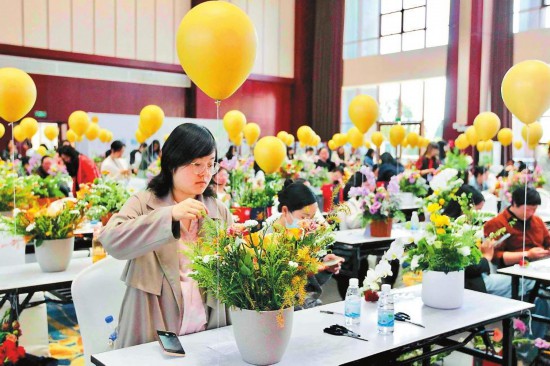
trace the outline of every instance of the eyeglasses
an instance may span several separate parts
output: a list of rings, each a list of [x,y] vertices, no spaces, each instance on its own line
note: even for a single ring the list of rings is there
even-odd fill
[[[194,163],[189,163],[192,168],[193,173],[197,175],[201,174],[206,171],[208,174],[213,175],[217,173],[220,167],[219,163],[216,162],[212,163],[198,163],[192,162]]]

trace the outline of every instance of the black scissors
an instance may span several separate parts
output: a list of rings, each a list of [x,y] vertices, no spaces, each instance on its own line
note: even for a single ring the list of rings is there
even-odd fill
[[[410,324],[425,328],[425,326],[421,324],[410,321],[411,317],[407,314],[402,312],[399,312],[395,314],[394,319],[398,321],[410,323]]]
[[[340,325],[333,325],[329,327],[324,329],[324,332],[328,334],[339,336],[347,336],[352,338],[361,340],[365,341],[369,341],[368,340],[360,337],[360,335]]]

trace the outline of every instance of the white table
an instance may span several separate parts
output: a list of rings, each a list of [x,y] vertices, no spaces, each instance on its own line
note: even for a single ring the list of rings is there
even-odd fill
[[[0,308],[8,299],[18,307],[20,313],[28,304],[33,294],[38,291],[50,291],[58,289],[70,287],[75,277],[84,269],[92,265],[92,261],[90,257],[86,258],[72,259],[66,271],[46,273],[41,271],[38,263],[30,263],[12,266],[0,267],[0,294],[4,294],[0,301]],[[19,294],[27,294],[23,302],[19,302]]]
[[[537,285],[532,291],[535,295],[541,283],[550,283],[550,258],[529,263],[528,267],[522,267],[518,265],[515,265],[497,270],[498,273],[509,275],[512,277],[512,298],[517,299],[519,298],[519,280],[521,277],[537,281]]]
[[[332,315],[319,313],[320,309],[344,312],[344,303],[340,302],[311,309],[299,311],[294,314],[294,322],[292,336],[285,354],[279,365],[338,365],[360,360],[367,365],[387,365],[388,361],[409,350],[424,347],[441,342],[446,342],[447,337],[475,329],[476,331],[493,322],[502,320],[504,329],[503,350],[503,364],[512,365],[511,335],[513,331],[510,318],[533,306],[530,304],[482,293],[466,290],[464,305],[457,310],[439,310],[424,306],[419,296],[420,285],[397,292],[410,294],[396,299],[395,311],[403,311],[411,315],[412,320],[424,324],[426,329],[405,323],[396,322],[394,334],[389,336],[378,335],[376,323],[376,303],[362,302],[361,324],[358,331],[368,342],[323,333],[324,328],[336,323],[344,324],[342,315]],[[159,344],[154,342],[119,350],[93,355],[92,362],[99,366],[130,365],[134,366],[165,365],[247,365],[241,358],[233,338],[232,326],[180,337],[181,342],[188,355],[184,358],[170,357],[163,355]],[[454,342],[454,350],[462,345]],[[499,358],[491,356],[494,361]]]

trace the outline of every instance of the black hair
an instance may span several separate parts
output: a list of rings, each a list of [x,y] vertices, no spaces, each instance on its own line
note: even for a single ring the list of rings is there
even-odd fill
[[[141,143],[139,147],[147,148],[148,144],[147,146],[147,143],[143,142],[145,143]]]
[[[163,197],[167,195],[173,187],[173,175],[176,169],[189,164],[194,160],[198,158],[206,157],[214,152],[217,160],[216,142],[211,132],[205,127],[192,123],[185,123],[176,127],[172,132],[166,141],[162,149],[161,166],[161,172],[149,182],[148,187],[157,197]],[[210,186],[204,191],[203,196],[208,197],[216,196]]]
[[[476,178],[480,175],[482,175],[487,172],[487,168],[480,166],[476,166],[474,169],[474,177],[476,177]]]
[[[340,172],[343,176],[345,173],[345,171],[343,167],[341,166],[336,166],[330,171],[334,173],[335,172]]]
[[[380,157],[381,163],[384,164],[388,164],[395,165],[397,162],[389,152],[384,152]]]
[[[79,157],[80,153],[70,145],[63,145],[65,146],[61,146],[58,150],[58,153],[61,157],[61,155],[65,155],[69,157],[70,159],[70,163],[65,163],[67,170],[67,171],[71,177],[75,177],[77,174],[79,166]]]
[[[327,153],[328,151],[330,156],[330,149],[326,146],[321,146],[323,147],[319,148],[317,154],[319,155],[322,150],[325,149],[327,150]],[[330,157],[329,158],[330,160]]]
[[[527,205],[541,205],[541,198],[539,193],[533,188],[527,187],[527,192],[525,192],[525,187],[516,188],[512,194],[512,205],[518,206]]]
[[[372,159],[374,154],[374,150],[371,148],[369,148],[366,154],[366,156],[370,157]]]
[[[23,166],[24,165],[29,164],[30,158],[26,156],[25,156],[21,158],[21,162]]]
[[[372,167],[372,171],[373,173],[377,171],[379,167],[379,166],[378,164],[374,164]]]
[[[426,156],[428,152],[434,149],[437,149],[439,153],[439,145],[437,143],[431,142],[430,142],[427,147],[423,155],[424,156]]]
[[[366,178],[365,177],[361,172],[356,172],[348,181],[345,186],[343,192],[343,197],[344,201],[348,201],[349,199],[349,192],[352,187],[357,188],[357,187],[361,187]]]
[[[236,152],[236,146],[234,145],[230,145],[227,152],[225,156],[226,156],[227,160],[231,160]]]
[[[447,146],[447,142],[445,141],[438,141],[437,143],[439,151],[439,156],[441,160],[444,160],[446,156],[445,146]]]
[[[312,151],[314,151],[314,148],[312,147],[306,147],[306,153]]]
[[[302,209],[307,206],[317,203],[317,200],[311,189],[304,184],[299,182],[295,182],[289,179],[287,179],[284,184],[283,188],[278,194],[279,203],[278,210],[280,212],[282,212],[282,207],[286,206],[290,212]]]
[[[468,197],[470,205],[471,204],[477,205],[485,201],[485,199],[481,192],[475,188],[467,184],[463,184],[459,189],[456,194],[457,197],[460,197],[464,192]],[[463,214],[462,209],[458,201],[453,199],[447,205],[444,210],[444,214],[452,218],[456,219]]]
[[[50,158],[50,156],[46,155],[44,155],[41,159],[41,166],[46,158]]]
[[[116,140],[111,143],[111,152],[117,152],[123,149],[126,145],[122,142],[120,140]]]
[[[526,169],[527,166],[526,165],[523,161],[519,160],[521,161],[518,161],[518,171],[521,172]]]

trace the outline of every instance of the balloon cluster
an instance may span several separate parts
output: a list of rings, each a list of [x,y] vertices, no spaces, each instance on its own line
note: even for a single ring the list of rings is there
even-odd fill
[[[321,140],[320,136],[315,133],[311,127],[304,125],[298,128],[297,132],[297,136],[300,143],[300,146],[303,147],[309,146],[314,147],[318,146],[320,144]]]
[[[37,92],[35,84],[31,77],[26,73],[20,69],[7,67],[9,68],[0,68],[0,117],[9,123],[13,123],[21,119],[29,112],[36,102]],[[22,121],[20,125],[14,127],[13,132],[14,136],[18,141],[22,141],[27,138],[31,138],[38,130],[38,124],[36,120],[32,118],[27,118]],[[5,127],[0,124],[0,138],[5,134]]]
[[[155,105],[146,105],[140,112],[140,118],[138,126],[138,129],[135,134],[136,140],[140,144],[146,141],[150,137],[158,131],[162,125],[164,120],[164,112],[159,106]]]

